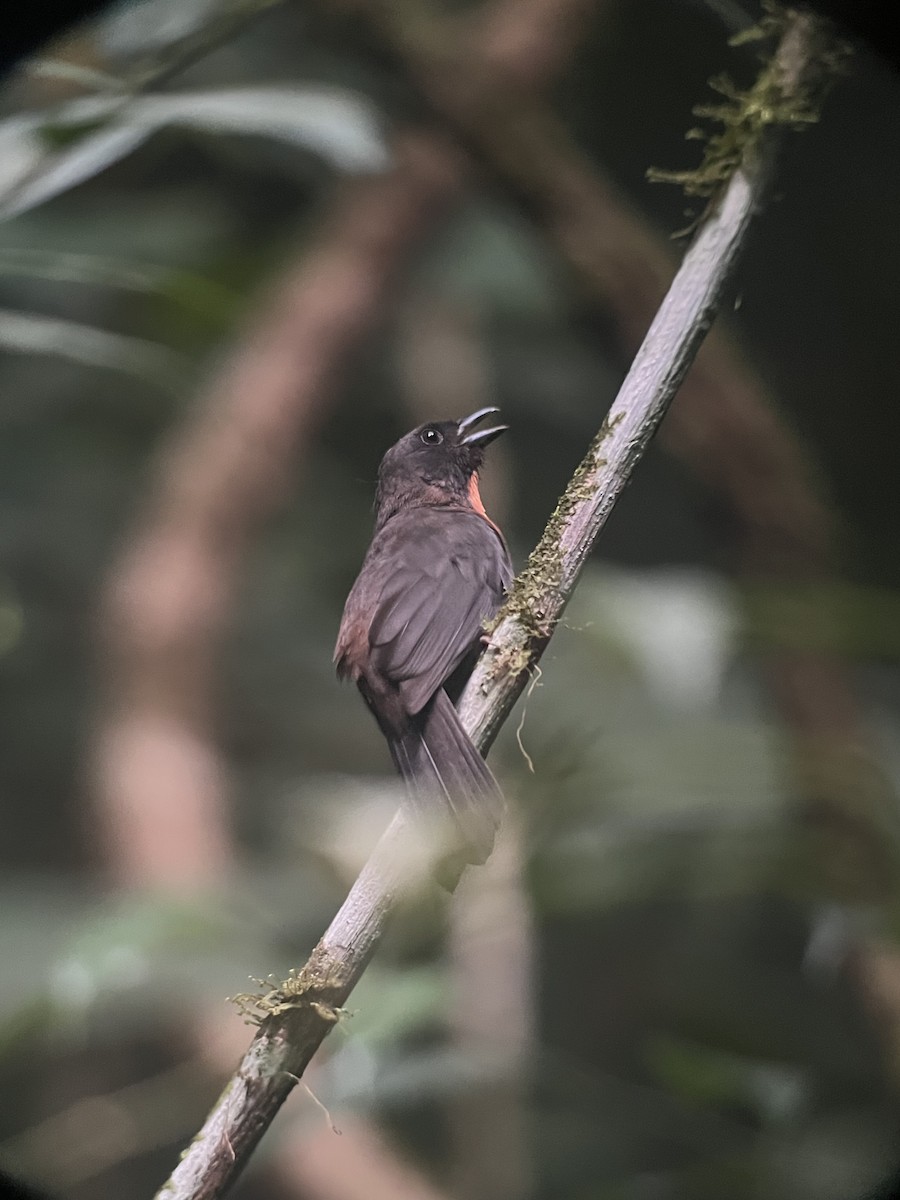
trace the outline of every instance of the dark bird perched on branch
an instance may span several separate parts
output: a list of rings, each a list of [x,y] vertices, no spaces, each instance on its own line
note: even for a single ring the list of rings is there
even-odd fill
[[[396,767],[405,781],[415,818],[434,836],[446,858],[438,873],[442,883],[455,882],[464,863],[483,863],[490,853],[503,808],[503,797],[490,770],[462,727],[453,705],[481,650],[482,623],[497,611],[513,574],[502,532],[486,514],[478,490],[478,474],[486,446],[508,427],[499,424],[479,431],[476,427],[497,408],[487,407],[462,420],[427,423],[404,436],[384,455],[378,474],[375,533],[359,575],[347,599],[334,656],[339,677],[355,681],[386,738]]]

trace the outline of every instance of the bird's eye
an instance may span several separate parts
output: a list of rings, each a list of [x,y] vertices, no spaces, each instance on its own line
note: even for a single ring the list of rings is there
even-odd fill
[[[420,434],[420,440],[425,444],[431,446],[437,445],[443,442],[443,436],[440,431],[432,427],[426,427]]]

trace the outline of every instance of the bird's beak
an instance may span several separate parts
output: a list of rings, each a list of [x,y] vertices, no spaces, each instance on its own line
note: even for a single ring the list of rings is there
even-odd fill
[[[500,412],[499,408],[492,406],[487,406],[476,411],[458,422],[458,430],[460,435],[460,444],[469,446],[476,445],[482,447],[487,445],[509,428],[505,425],[497,425],[477,432],[473,428],[488,416]]]

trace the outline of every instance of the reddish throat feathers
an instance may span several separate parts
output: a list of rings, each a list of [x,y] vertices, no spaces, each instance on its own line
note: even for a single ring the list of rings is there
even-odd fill
[[[334,656],[339,677],[355,681],[388,743],[394,763],[405,782],[413,817],[435,840],[436,874],[442,884],[453,887],[466,863],[482,864],[490,854],[503,809],[503,798],[494,776],[463,728],[454,706],[480,652],[483,622],[498,610],[513,574],[503,534],[485,512],[478,490],[478,474],[486,446],[506,429],[505,425],[477,428],[497,408],[486,407],[459,421],[428,422],[404,436],[385,454],[378,472],[375,531],[359,574],[346,602]]]

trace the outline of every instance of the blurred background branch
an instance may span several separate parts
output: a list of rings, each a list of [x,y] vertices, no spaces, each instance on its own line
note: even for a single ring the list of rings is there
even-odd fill
[[[236,587],[255,527],[288,498],[305,442],[312,436],[327,398],[357,343],[374,325],[405,254],[459,184],[459,166],[450,148],[409,135],[395,143],[395,167],[387,174],[348,185],[312,250],[306,249],[266,303],[161,456],[147,508],[112,575],[97,627],[105,641],[106,719],[98,729],[94,789],[114,871],[127,886],[207,885],[226,869],[229,861],[224,772],[214,734],[215,665]]]

